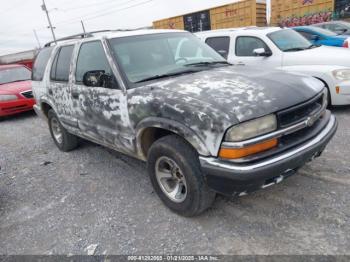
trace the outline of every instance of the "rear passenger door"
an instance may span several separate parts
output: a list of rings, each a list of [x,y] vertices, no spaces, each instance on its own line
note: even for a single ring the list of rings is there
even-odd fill
[[[63,46],[57,49],[54,59],[51,65],[50,74],[50,80],[48,90],[48,94],[52,97],[54,102],[55,110],[59,117],[62,122],[71,126],[72,118],[72,100],[70,94],[70,74],[72,61],[72,57],[74,49],[74,45],[66,45],[68,46]]]
[[[101,40],[82,43],[77,54],[74,77],[74,82],[72,86],[72,96],[75,115],[78,122],[78,126],[82,135],[108,146],[115,148],[120,151],[131,152],[132,148],[131,141],[127,138],[130,133],[128,122],[128,113],[126,105],[126,96],[119,87],[111,68]],[[84,73],[97,70],[102,70],[113,78],[112,85],[107,87],[102,86],[98,87],[88,87],[83,84]]]

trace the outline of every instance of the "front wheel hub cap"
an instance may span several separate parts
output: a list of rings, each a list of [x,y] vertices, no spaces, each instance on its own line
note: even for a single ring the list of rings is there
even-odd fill
[[[187,194],[187,185],[185,177],[182,171],[175,161],[167,157],[164,156],[159,158],[156,162],[155,171],[157,181],[163,193],[172,201],[178,203],[185,201]]]

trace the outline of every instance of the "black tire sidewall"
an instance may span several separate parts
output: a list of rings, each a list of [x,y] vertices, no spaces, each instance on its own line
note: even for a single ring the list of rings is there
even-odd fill
[[[197,153],[193,149],[180,139],[175,136],[170,136],[156,142],[151,148],[148,155],[148,160],[147,164],[148,168],[148,172],[154,189],[165,205],[178,214],[185,216],[191,216],[196,215],[201,211],[202,191],[201,193],[202,188],[206,186],[200,167]],[[165,156],[175,161],[180,168],[186,180],[187,190],[186,198],[182,203],[177,203],[168,198],[163,192],[157,180],[155,172],[156,164],[157,160],[163,156]],[[172,140],[176,140],[172,143],[168,143]]]
[[[59,119],[56,114],[53,110],[50,110],[48,113],[48,122],[50,133],[54,142],[59,149],[60,150],[64,152],[68,152],[77,147],[77,138],[73,135],[68,132],[62,125]],[[59,125],[61,129],[62,135],[62,143],[59,143],[55,138],[53,134],[51,122],[54,117],[58,122]]]

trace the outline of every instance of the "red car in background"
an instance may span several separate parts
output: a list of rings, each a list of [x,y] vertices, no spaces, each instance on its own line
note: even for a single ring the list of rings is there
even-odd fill
[[[11,115],[27,111],[33,110],[33,106],[35,103],[32,92],[31,81],[31,71],[26,67],[22,65],[0,65],[0,117]]]

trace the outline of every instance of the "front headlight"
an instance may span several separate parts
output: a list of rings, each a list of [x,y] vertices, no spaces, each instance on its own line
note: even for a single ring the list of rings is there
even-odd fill
[[[16,95],[0,95],[0,102],[7,101],[17,100],[18,99]]]
[[[350,80],[350,69],[339,69],[341,70],[337,70],[333,71],[333,75],[336,79],[341,80]]]
[[[228,130],[225,136],[225,142],[238,142],[242,141],[262,135],[269,133],[276,130],[277,128],[277,121],[276,116],[272,114],[273,115],[270,115],[253,120],[240,124],[237,125],[233,127]]]

